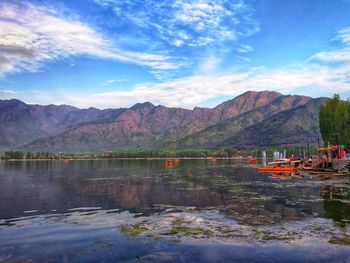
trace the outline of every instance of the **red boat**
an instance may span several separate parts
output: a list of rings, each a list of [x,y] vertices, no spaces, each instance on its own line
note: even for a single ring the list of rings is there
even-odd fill
[[[302,169],[301,161],[300,160],[296,160],[285,159],[276,161],[272,162],[269,162],[267,166],[262,167],[258,168],[258,172],[291,172],[298,171]]]
[[[162,163],[166,166],[171,166],[178,165],[180,161],[179,159],[176,159],[172,160],[166,160]]]

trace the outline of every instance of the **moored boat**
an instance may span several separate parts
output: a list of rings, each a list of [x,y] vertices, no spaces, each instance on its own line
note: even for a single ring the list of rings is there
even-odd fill
[[[284,159],[282,160],[278,160],[273,162],[269,162],[267,166],[262,167],[258,168],[258,171],[261,172],[291,172],[298,171],[302,169],[301,161],[299,160]]]
[[[180,159],[173,159],[169,160],[166,160],[162,163],[166,166],[171,166],[178,165],[180,161]]]

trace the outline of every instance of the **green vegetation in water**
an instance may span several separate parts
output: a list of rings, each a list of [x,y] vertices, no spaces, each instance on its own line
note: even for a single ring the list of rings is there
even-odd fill
[[[273,235],[270,233],[265,234],[262,238],[263,240],[268,241],[286,241],[291,240],[294,238],[287,236],[283,236],[285,237]]]
[[[222,231],[222,233],[227,234],[235,233],[236,231],[237,230],[228,229],[224,229],[220,231]]]
[[[194,209],[186,209],[185,212],[190,213],[198,214],[206,212],[204,210]]]
[[[236,230],[232,229],[221,229],[222,236],[226,238],[241,238],[246,237],[246,236]]]
[[[293,238],[290,234],[290,236],[279,236],[272,233],[268,231],[260,231],[256,229],[255,228],[254,233],[255,237],[260,238],[265,241],[286,241],[293,240]]]
[[[213,235],[212,231],[199,227],[191,227],[185,226],[179,225],[181,226],[175,226],[166,234],[171,235],[178,235],[191,236],[195,236],[200,235],[209,237]]]
[[[348,236],[346,236],[342,238],[336,238],[329,240],[330,245],[331,244],[346,245],[350,245],[350,237]]]
[[[182,219],[177,219],[173,221],[172,224],[172,225],[179,226],[185,224],[189,223],[188,222]]]
[[[120,231],[125,234],[132,236],[137,236],[148,230],[147,228],[142,226],[138,224],[134,225],[128,226],[127,225],[123,225],[119,226]]]

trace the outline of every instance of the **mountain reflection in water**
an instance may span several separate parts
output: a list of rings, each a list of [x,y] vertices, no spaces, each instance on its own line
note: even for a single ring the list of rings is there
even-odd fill
[[[350,262],[350,229],[348,224],[350,215],[349,184],[348,178],[314,178],[308,175],[257,173],[255,168],[245,163],[229,160],[183,160],[175,167],[164,167],[162,160],[80,160],[67,162],[54,161],[0,162],[0,261],[69,262],[123,261],[130,262],[214,262],[271,262],[272,257],[276,262]]]
[[[343,195],[341,199],[337,198],[331,200],[324,190],[331,184],[333,188],[338,184],[342,184],[343,193],[348,191],[348,185],[343,183],[344,179],[322,181],[301,176],[295,177],[291,176],[288,180],[262,173],[258,174],[255,169],[247,165],[242,165],[232,160],[217,160],[215,163],[207,160],[183,160],[179,166],[172,168],[165,168],[159,160],[148,161],[144,160],[104,160],[100,161],[72,161],[68,163],[57,161],[5,162],[1,164],[0,207],[0,218],[12,218],[22,216],[24,211],[38,211],[39,214],[55,212],[67,212],[70,208],[81,207],[100,207],[104,209],[120,209],[138,213],[150,214],[161,211],[163,205],[182,206],[193,206],[199,209],[212,208],[218,209],[231,218],[242,224],[267,224],[316,216],[329,217],[338,222],[349,219],[349,195]],[[343,208],[344,213],[336,212],[340,204]]]

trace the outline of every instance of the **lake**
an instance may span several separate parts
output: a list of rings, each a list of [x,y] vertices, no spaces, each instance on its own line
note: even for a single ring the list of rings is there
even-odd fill
[[[282,175],[267,173],[257,173],[256,168],[238,160],[182,160],[178,165],[167,167],[159,160],[75,160],[67,163],[62,161],[9,161],[0,163],[0,262],[193,262],[350,262],[350,179],[345,177],[321,178],[305,174]]]

